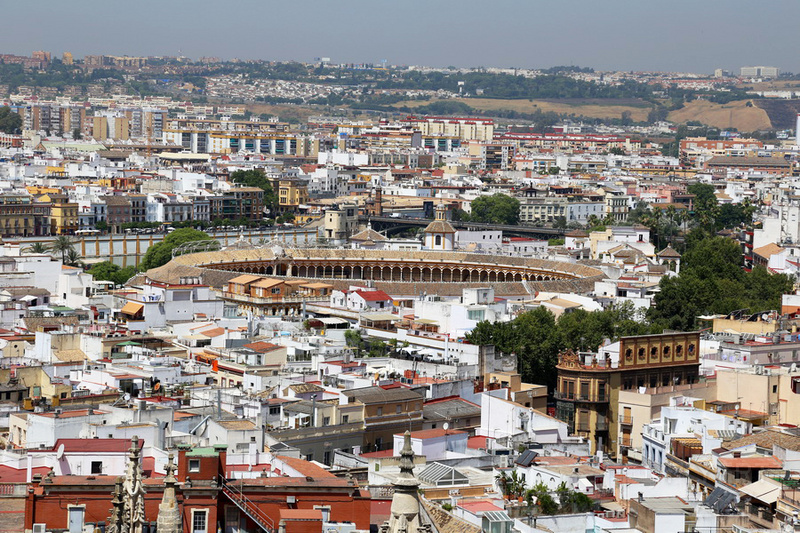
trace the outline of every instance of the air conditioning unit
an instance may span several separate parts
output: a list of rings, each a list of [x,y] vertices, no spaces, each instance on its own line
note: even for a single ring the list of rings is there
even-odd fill
[[[33,524],[33,528],[32,533],[46,533],[46,524],[42,523],[35,523],[37,524]]]

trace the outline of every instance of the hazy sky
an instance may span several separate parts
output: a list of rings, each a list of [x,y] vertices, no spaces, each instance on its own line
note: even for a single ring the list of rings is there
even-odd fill
[[[715,67],[734,69],[744,65],[769,65],[795,72],[800,71],[800,2],[796,0],[660,0],[367,0],[124,0],[46,0],[17,3],[0,36],[0,53],[27,54],[41,48],[57,55],[70,50],[76,58],[88,54],[166,55],[209,56],[308,61],[324,55],[336,62],[377,62],[384,58],[391,64],[542,67],[558,65],[580,65],[605,70],[673,70],[712,72]],[[9,0],[0,0],[0,8],[9,13]]]

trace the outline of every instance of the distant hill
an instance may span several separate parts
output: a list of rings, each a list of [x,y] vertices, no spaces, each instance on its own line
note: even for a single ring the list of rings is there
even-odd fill
[[[774,129],[795,129],[796,125],[796,117],[800,110],[800,100],[796,99],[786,100],[788,99],[762,99],[752,101],[756,106],[764,110],[767,114]]]
[[[723,104],[719,104],[700,99],[686,103],[683,107],[669,113],[668,120],[677,123],[686,123],[692,121],[697,121],[709,126],[725,129],[735,128],[739,131],[746,132],[771,129],[773,126],[768,113],[755,105],[751,106],[746,105],[751,100],[738,100]]]

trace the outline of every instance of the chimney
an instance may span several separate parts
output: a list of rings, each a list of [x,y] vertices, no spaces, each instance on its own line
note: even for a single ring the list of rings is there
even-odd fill
[[[642,503],[644,498],[643,499],[643,494],[642,492],[638,492],[638,499],[639,503]]]

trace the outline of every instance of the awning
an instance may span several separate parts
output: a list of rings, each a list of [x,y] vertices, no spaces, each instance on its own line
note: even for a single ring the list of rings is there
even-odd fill
[[[143,304],[136,302],[127,302],[121,310],[121,313],[130,315],[134,315],[138,313],[143,310],[144,306]]]
[[[373,322],[382,321],[400,321],[401,319],[395,315],[388,313],[374,313],[376,314],[365,315],[361,315],[362,320],[365,320]]]
[[[419,324],[432,325],[438,325],[439,323],[438,321],[430,319],[416,319],[412,322]]]
[[[762,479],[758,481],[740,488],[739,490],[743,493],[766,504],[772,504],[776,502],[780,494],[780,487],[777,485],[765,479]]]
[[[340,317],[324,317],[316,319],[326,325],[346,324],[350,322],[348,320]]]

